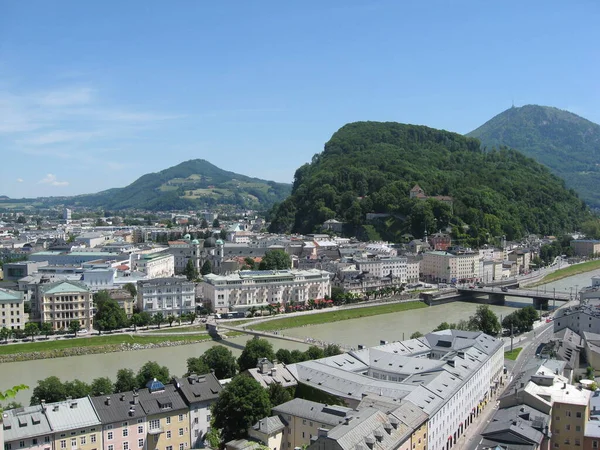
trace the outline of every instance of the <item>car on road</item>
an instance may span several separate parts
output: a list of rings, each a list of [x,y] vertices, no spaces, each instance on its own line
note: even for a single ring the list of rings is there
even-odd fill
[[[508,292],[508,288],[506,287],[502,287],[501,290],[503,292]]]
[[[469,285],[469,289],[475,289],[475,286],[473,285]]]

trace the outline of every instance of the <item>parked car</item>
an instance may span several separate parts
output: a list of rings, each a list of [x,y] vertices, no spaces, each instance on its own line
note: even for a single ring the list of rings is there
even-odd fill
[[[469,289],[475,289],[475,286],[473,285],[469,285]]]
[[[506,287],[502,287],[501,290],[503,292],[508,292],[508,288]]]

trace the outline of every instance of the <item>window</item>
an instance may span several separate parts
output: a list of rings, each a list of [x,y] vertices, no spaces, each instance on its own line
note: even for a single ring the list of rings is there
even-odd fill
[[[581,432],[581,428],[578,424],[575,428],[575,429],[577,432]]]
[[[47,443],[51,442],[50,441],[50,437],[49,436],[45,436],[44,438],[44,442]]]
[[[11,444],[5,444],[5,450],[11,450],[11,446],[12,448]],[[4,308],[4,305],[3,306]]]
[[[160,420],[158,419],[154,419],[149,421],[149,429],[151,430],[155,430],[160,428]]]
[[[141,418],[137,420],[137,422],[138,424],[143,423],[143,419]]]
[[[576,412],[576,416],[577,418],[581,418],[582,417],[582,413],[580,412]]]
[[[25,441],[20,441],[19,443],[19,447],[22,448],[26,447],[25,446]]]
[[[179,414],[178,418],[180,423],[181,422],[182,422],[184,418],[184,415],[183,414]]]
[[[128,428],[123,428],[122,432],[122,436],[125,437],[129,436],[128,435]]]
[[[565,413],[565,414],[567,417],[571,417],[571,411],[569,410],[568,409]]]
[[[570,431],[571,427],[568,423],[565,427],[566,431]]]
[[[172,446],[168,446],[164,449],[167,450],[173,450],[173,447]]]
[[[81,436],[80,439],[80,443],[81,445],[85,445],[86,443],[86,436]]]
[[[303,419],[303,425],[306,425],[306,421],[307,420]]]
[[[60,443],[60,447],[61,449],[65,449],[67,446],[66,440],[61,440]]]
[[[141,448],[144,446],[144,439],[138,439],[138,447]]]
[[[77,439],[75,438],[71,438],[71,447],[73,448],[77,447]]]
[[[91,443],[95,443],[96,441],[96,434],[92,434],[90,437],[90,441]]]
[[[592,442],[592,448],[599,448],[598,446],[598,442],[599,441],[595,440],[593,441]]]
[[[581,445],[580,440],[581,439],[575,439],[575,446],[579,446]]]
[[[108,445],[107,450],[114,450],[114,446],[115,445],[112,444]]]
[[[185,429],[181,428],[179,430],[179,436],[183,436],[184,434],[184,430]]]
[[[184,445],[185,444],[181,443],[179,445],[179,450],[184,450]]]
[[[144,427],[142,426],[138,426],[137,429],[138,434],[143,434],[144,430]]]
[[[211,423],[210,422],[211,418],[211,415],[209,414],[207,414],[207,422]]]
[[[199,423],[198,418],[199,417],[195,417],[194,420],[195,421],[192,423],[197,424]]]
[[[107,433],[107,438],[108,440],[112,440],[113,438],[113,433],[112,431]]]
[[[169,424],[171,423],[171,417],[167,417],[166,419],[166,423]]]
[[[129,442],[123,442],[123,450],[129,450]]]
[[[128,422],[123,422],[122,425],[122,427],[127,427],[128,426]]]
[[[166,437],[167,439],[171,439],[171,432],[169,429],[166,433]]]
[[[39,439],[35,438],[33,439],[32,440],[32,445],[36,445],[38,444],[38,440]]]

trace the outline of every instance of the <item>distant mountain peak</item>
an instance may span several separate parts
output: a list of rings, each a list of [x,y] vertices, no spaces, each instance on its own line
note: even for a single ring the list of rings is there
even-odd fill
[[[600,207],[600,193],[596,188],[600,182],[600,167],[596,165],[600,160],[600,126],[572,112],[549,106],[543,106],[530,104],[505,110],[471,132],[466,136],[478,138],[487,149],[504,146],[514,148],[535,159],[548,167],[557,175],[564,179],[568,187],[574,189],[587,203],[596,208]]]

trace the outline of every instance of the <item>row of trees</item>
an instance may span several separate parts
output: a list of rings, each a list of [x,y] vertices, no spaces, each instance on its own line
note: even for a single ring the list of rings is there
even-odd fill
[[[129,391],[145,387],[148,381],[155,378],[164,383],[168,383],[170,379],[169,369],[165,366],[161,366],[157,363],[153,361],[149,361],[140,368],[137,373],[130,369],[121,369],[117,371],[116,378],[114,382],[108,377],[100,377],[95,379],[89,384],[77,379],[70,381],[62,382],[57,376],[51,376],[39,381],[33,391],[30,403],[32,405],[40,404],[42,399],[48,402],[56,402],[64,400],[68,397],[75,398],[80,398],[89,395],[96,396]]]
[[[513,312],[502,319],[502,327],[518,333],[524,332],[532,330],[534,322],[539,318],[538,312],[536,310],[533,306],[528,306]]]
[[[33,322],[26,323],[23,329],[9,329],[5,327],[0,329],[0,340],[3,340],[6,344],[10,338],[18,339],[23,339],[28,337],[34,340],[35,336],[42,335],[46,337],[57,334],[61,335],[70,333],[76,336],[81,330],[81,324],[79,320],[74,320],[69,323],[69,325],[67,329],[54,330],[50,323],[44,323],[40,324]]]
[[[496,336],[501,332],[502,328],[497,316],[489,307],[488,305],[479,305],[475,313],[466,320],[461,320],[456,323],[443,322],[432,331],[440,331],[450,329],[469,331],[481,331],[492,336]],[[423,333],[417,331],[410,336],[411,339],[415,338],[422,337]]]

